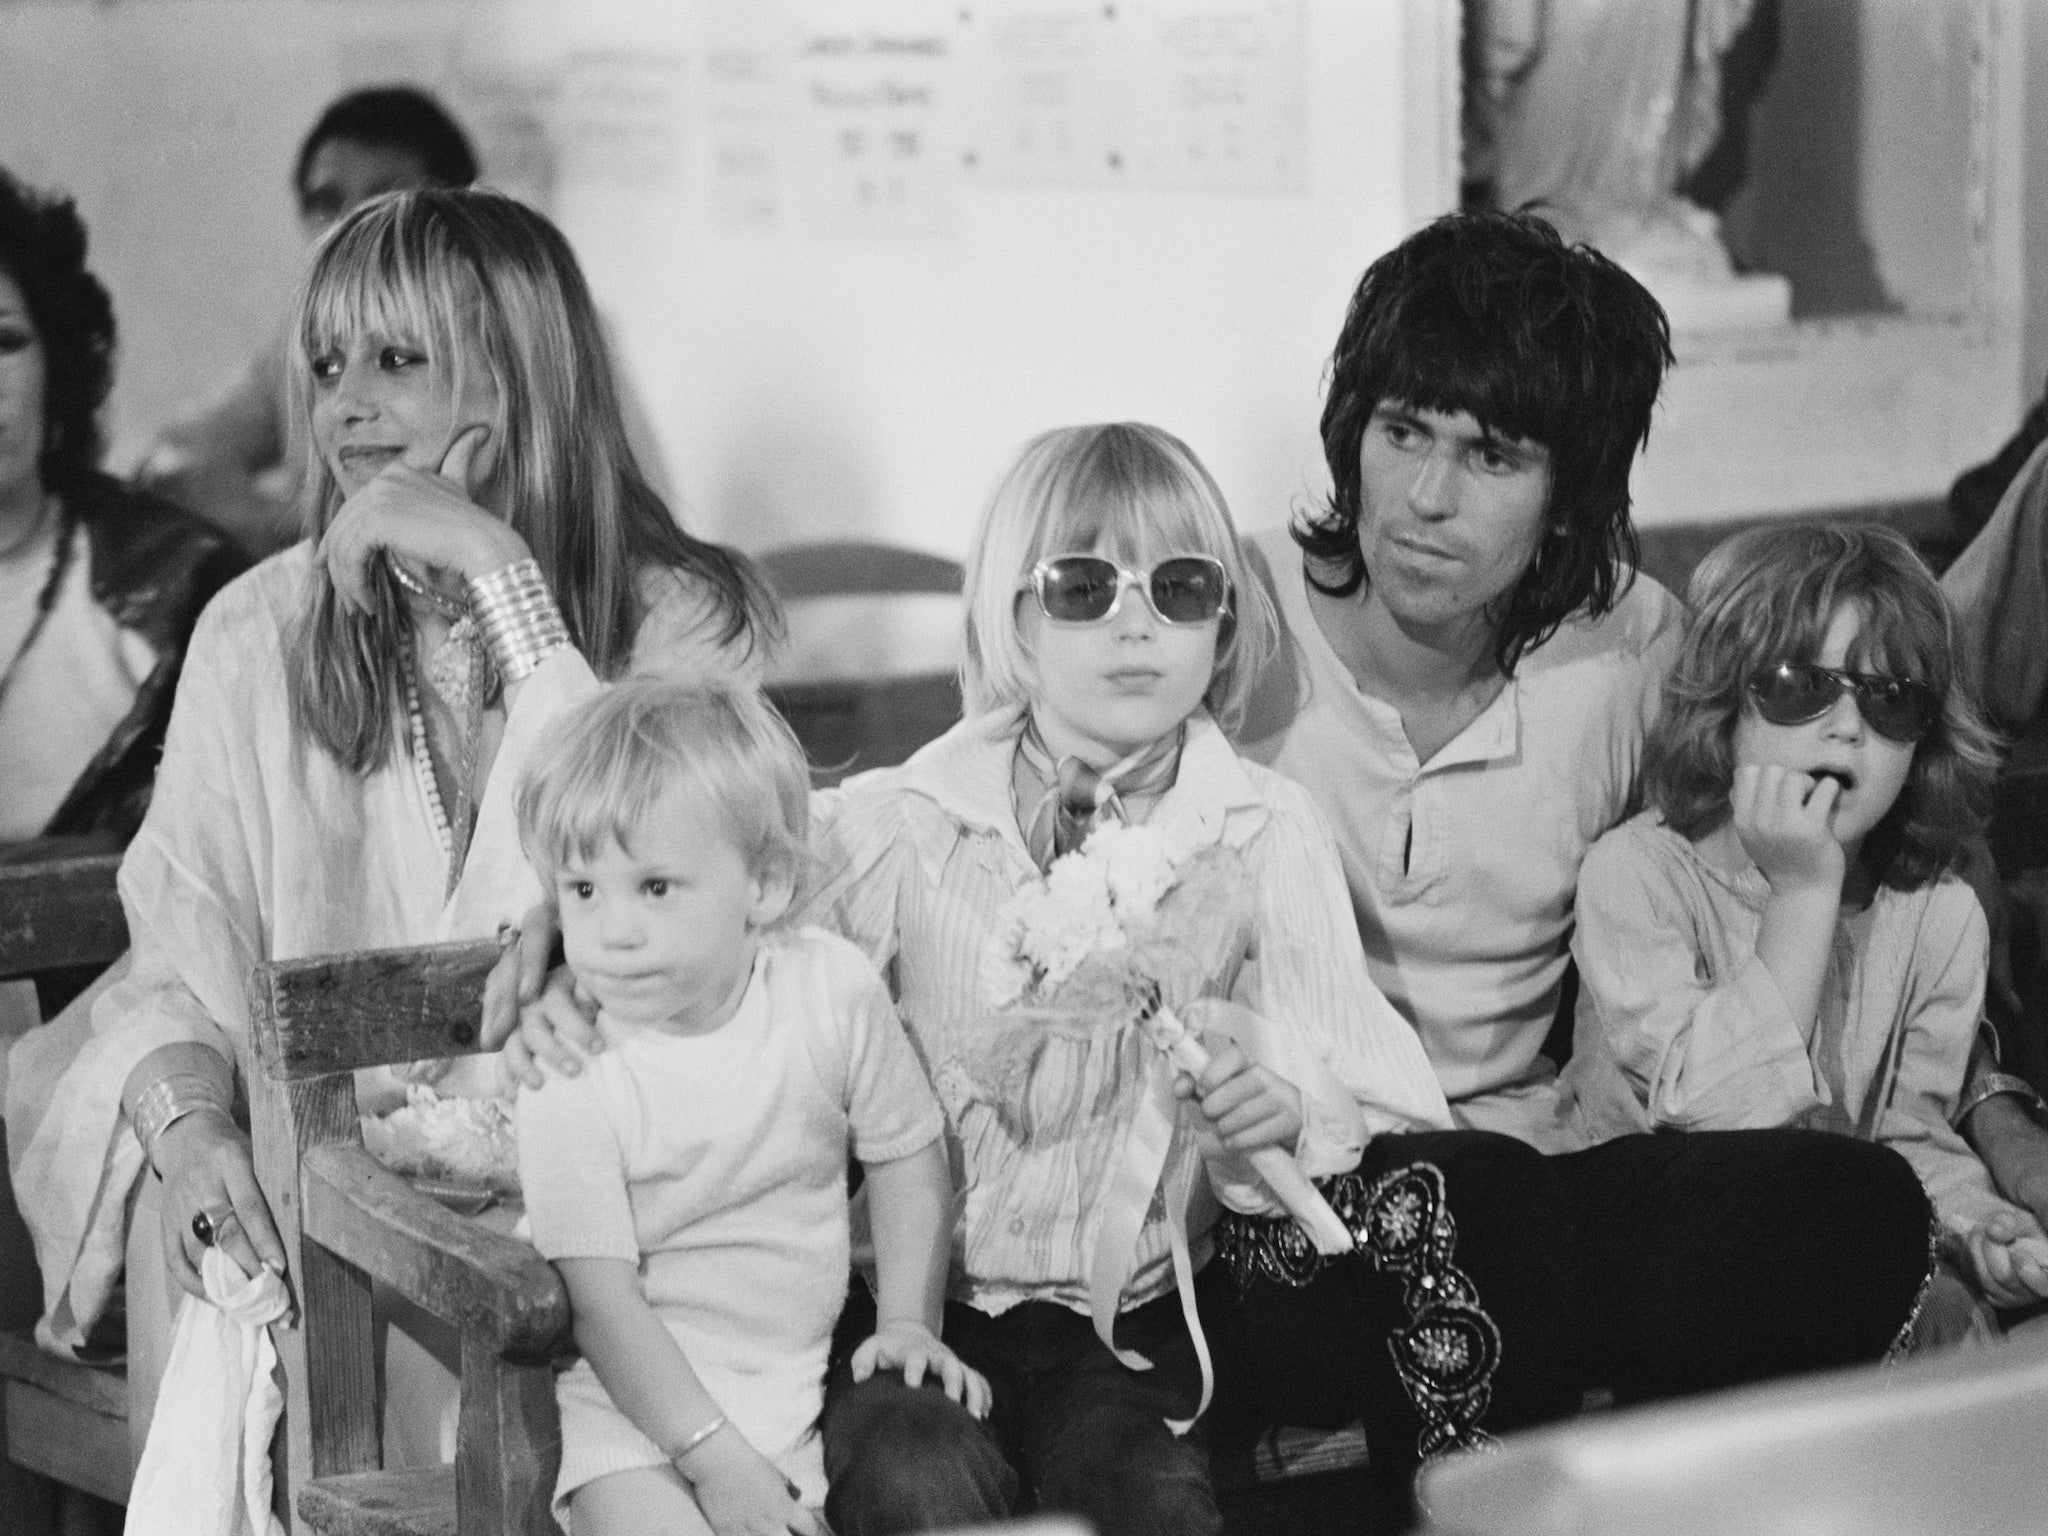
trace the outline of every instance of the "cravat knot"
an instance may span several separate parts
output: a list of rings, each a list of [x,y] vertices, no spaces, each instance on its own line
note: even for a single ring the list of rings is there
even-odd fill
[[[1073,754],[1054,760],[1032,721],[1020,739],[1017,763],[1017,798],[1027,847],[1042,870],[1053,860],[1080,847],[1095,828],[1111,820],[1128,823],[1132,819],[1126,800],[1156,798],[1170,788],[1177,774],[1183,731],[1174,730],[1100,771]]]

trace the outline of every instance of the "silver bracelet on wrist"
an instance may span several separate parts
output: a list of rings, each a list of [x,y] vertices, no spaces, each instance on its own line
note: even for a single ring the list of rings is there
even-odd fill
[[[1998,1070],[1979,1074],[1969,1085],[1951,1123],[1960,1128],[1972,1112],[1987,1100],[1999,1096],[2011,1095],[2020,1099],[2024,1110],[2039,1119],[2048,1108],[2039,1092],[2024,1078]]]
[[[678,1462],[711,1438],[730,1423],[728,1415],[721,1413],[711,1421],[690,1435],[670,1457],[671,1462]]]
[[[130,1117],[135,1135],[152,1169],[156,1169],[155,1149],[162,1135],[176,1122],[195,1112],[211,1109],[231,1114],[231,1105],[223,1099],[218,1083],[202,1072],[174,1071],[152,1082],[137,1095]]]
[[[467,583],[471,604],[479,629],[502,681],[508,686],[524,679],[555,653],[570,646],[570,639],[563,618],[536,560],[528,557],[473,578]]]

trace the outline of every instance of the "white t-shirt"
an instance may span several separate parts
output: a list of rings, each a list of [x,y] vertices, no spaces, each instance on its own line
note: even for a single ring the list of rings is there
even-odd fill
[[[1578,868],[1592,842],[1624,816],[1659,691],[1682,637],[1682,606],[1661,585],[1641,575],[1605,619],[1571,622],[1522,659],[1514,676],[1485,710],[1425,764],[1418,761],[1395,705],[1363,692],[1323,635],[1311,613],[1300,551],[1283,527],[1249,542],[1253,567],[1270,589],[1284,629],[1281,651],[1257,685],[1239,743],[1242,752],[1305,785],[1335,833],[1371,978],[1417,1030],[1460,1124],[1516,1134],[1549,1151],[1572,1146],[1549,1062],[1538,1053],[1554,1016],[1570,943]]]
[[[520,1091],[516,1110],[521,1177],[534,1244],[546,1258],[615,1258],[637,1265],[644,1291],[713,1398],[759,1452],[797,1476],[807,1503],[822,1503],[825,1482],[816,1426],[831,1335],[851,1273],[846,1158],[883,1163],[914,1153],[941,1136],[944,1119],[880,978],[857,948],[820,930],[806,929],[763,945],[738,1012],[709,1035],[677,1036],[600,1017],[607,1046],[580,1075]],[[565,1415],[564,1467],[594,1464],[573,1438],[585,1417]],[[582,1361],[570,1374],[595,1375]]]

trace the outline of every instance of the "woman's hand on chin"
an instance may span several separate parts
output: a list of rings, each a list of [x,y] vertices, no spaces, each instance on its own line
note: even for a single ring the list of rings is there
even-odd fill
[[[250,1142],[229,1115],[215,1108],[186,1114],[161,1133],[155,1147],[157,1165],[163,1176],[162,1235],[167,1266],[179,1285],[194,1296],[205,1296],[199,1267],[205,1246],[199,1232],[210,1226],[214,1243],[249,1276],[265,1265],[283,1276],[287,1258],[255,1175]],[[207,1219],[195,1230],[195,1217],[202,1215]]]
[[[448,448],[435,472],[428,473],[395,460],[343,503],[321,540],[317,554],[342,602],[359,611],[369,610],[371,570],[376,559],[386,553],[405,561],[418,575],[437,568],[467,580],[529,557],[530,549],[515,530],[471,499],[474,459],[489,437],[489,428],[478,424],[465,429]]]

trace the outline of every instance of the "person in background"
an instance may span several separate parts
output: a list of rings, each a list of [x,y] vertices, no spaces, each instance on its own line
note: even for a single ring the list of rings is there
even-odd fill
[[[203,605],[243,564],[227,540],[163,499],[125,488],[97,469],[102,445],[96,414],[112,386],[116,326],[109,294],[87,267],[87,232],[70,199],[36,192],[0,169],[0,842],[93,834],[118,847],[132,835],[146,809],[188,637]]]
[[[137,484],[187,506],[234,538],[252,557],[264,556],[302,536],[298,467],[288,452],[290,338],[281,331],[253,355],[235,382],[195,414],[165,427],[145,452],[136,473]],[[354,91],[332,102],[307,133],[295,162],[292,183],[300,224],[309,242],[316,240],[344,214],[362,202],[383,193],[427,186],[465,187],[478,177],[478,160],[463,130],[433,97],[412,86],[392,85]]]

